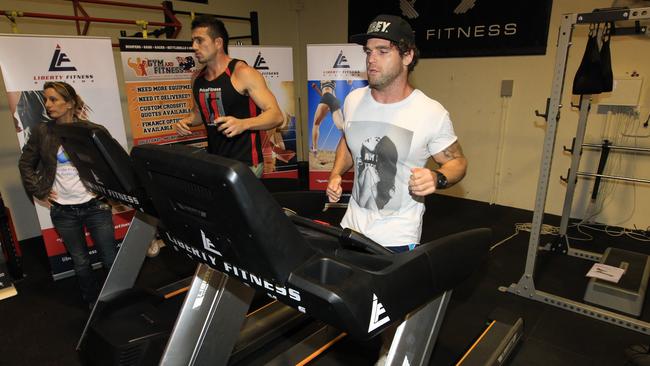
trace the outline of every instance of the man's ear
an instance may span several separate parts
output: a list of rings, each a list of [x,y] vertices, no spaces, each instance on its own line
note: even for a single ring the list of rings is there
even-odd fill
[[[219,37],[218,37],[214,39],[214,45],[218,48],[223,48],[223,38]]]
[[[412,61],[414,57],[414,50],[412,49],[403,54],[402,58],[402,62],[404,66],[408,66]]]

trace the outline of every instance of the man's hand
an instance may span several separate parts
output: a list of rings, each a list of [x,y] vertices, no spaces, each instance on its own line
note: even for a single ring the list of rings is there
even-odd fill
[[[230,116],[223,116],[216,119],[215,118],[215,122],[218,126],[218,130],[226,136],[230,138],[238,135],[247,130],[247,126],[244,120],[238,119],[234,117]]]
[[[409,181],[409,189],[410,193],[416,196],[425,196],[434,193],[436,190],[436,184],[437,178],[436,173],[426,168],[411,168],[411,175]]]
[[[191,117],[186,118],[182,119],[174,125],[175,128],[177,133],[182,136],[186,136],[191,134],[192,133],[190,129],[193,123]]]
[[[342,193],[342,188],[341,183],[342,179],[341,175],[334,175],[330,177],[326,191],[327,197],[328,195],[329,202],[337,202],[340,200]]]

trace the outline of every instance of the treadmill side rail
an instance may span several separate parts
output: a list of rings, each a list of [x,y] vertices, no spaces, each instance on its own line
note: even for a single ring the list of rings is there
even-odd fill
[[[225,365],[229,358],[246,315],[255,291],[241,282],[202,264],[198,266],[189,291],[186,297],[171,335],[159,365]]]
[[[423,366],[428,365],[449,301],[453,292],[449,290],[414,312],[408,315],[406,320],[401,323],[397,329],[388,353],[386,361],[386,366],[401,366],[405,365],[418,366]]]

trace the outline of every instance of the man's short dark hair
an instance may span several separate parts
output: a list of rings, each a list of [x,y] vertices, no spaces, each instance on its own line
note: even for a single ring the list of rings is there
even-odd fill
[[[419,59],[419,51],[414,41],[413,42],[403,39],[401,39],[398,43],[392,42],[398,49],[401,56],[405,56],[409,51],[413,50],[413,58],[411,62],[408,66],[408,71],[409,73],[413,71]]]
[[[209,36],[213,39],[222,38],[224,51],[228,55],[228,48],[229,36],[227,31],[223,22],[215,17],[210,15],[201,15],[194,18],[191,24],[191,29],[193,30],[199,27],[207,27]]]

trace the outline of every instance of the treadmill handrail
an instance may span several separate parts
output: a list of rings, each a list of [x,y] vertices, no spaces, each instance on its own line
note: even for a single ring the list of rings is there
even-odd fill
[[[284,209],[284,211],[294,224],[316,230],[319,232],[337,237],[342,245],[361,249],[374,254],[393,254],[391,251],[362,234],[355,231],[349,228],[342,228],[319,222],[301,216],[294,213],[287,209]]]

